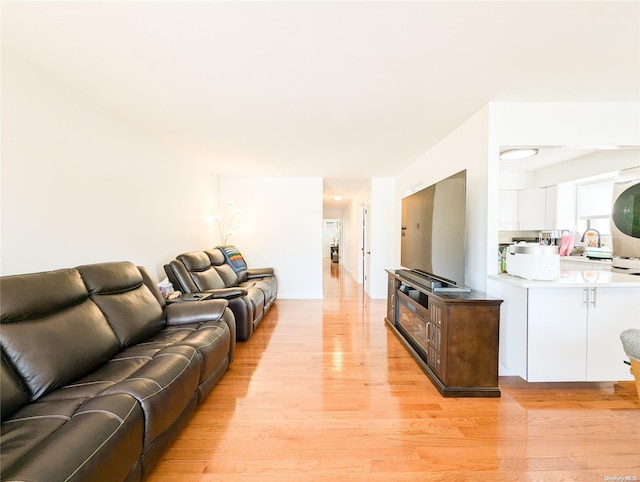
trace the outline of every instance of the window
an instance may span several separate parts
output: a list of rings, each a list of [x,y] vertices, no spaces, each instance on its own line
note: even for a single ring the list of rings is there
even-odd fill
[[[599,218],[610,218],[612,211],[613,187],[613,179],[578,185],[578,216],[580,220]]]
[[[607,235],[611,234],[611,220],[613,196],[613,179],[611,178],[577,185],[578,223],[578,230],[583,232],[589,229],[595,229],[599,231],[601,235]]]

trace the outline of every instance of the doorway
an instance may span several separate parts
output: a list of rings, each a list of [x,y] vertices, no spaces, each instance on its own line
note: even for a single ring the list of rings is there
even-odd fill
[[[323,219],[322,240],[322,254],[323,258],[329,258],[331,262],[339,264],[341,263],[340,247],[340,241],[342,237],[342,223],[341,219]]]

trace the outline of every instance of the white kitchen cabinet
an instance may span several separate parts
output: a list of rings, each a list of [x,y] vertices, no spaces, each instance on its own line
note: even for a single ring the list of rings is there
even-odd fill
[[[551,289],[530,289],[528,296],[528,336],[527,381],[533,382],[544,381],[573,381],[586,379],[587,335],[586,319],[587,315],[587,307],[583,302],[583,288],[557,290]]]
[[[540,188],[536,189],[528,189],[518,191],[518,230],[542,230],[546,229],[546,222],[545,218],[546,212],[545,188]]]
[[[575,187],[562,184],[544,188],[520,190],[501,190],[499,197],[499,230],[503,231],[524,230],[546,230],[567,229],[576,225],[575,204]]]
[[[545,230],[551,230],[560,229],[558,225],[558,186],[551,186],[544,189],[545,195]]]
[[[528,339],[527,380],[532,382],[539,381],[601,381],[632,380],[629,369],[623,362],[626,358],[618,335],[627,328],[640,327],[640,288],[581,287],[560,289],[530,289],[528,297]]]
[[[640,328],[640,277],[600,270],[591,272],[579,271],[563,271],[559,279],[552,281],[527,280],[506,274],[489,275],[487,287],[488,294],[505,300],[501,306],[499,362],[500,360],[500,375],[521,377],[530,382],[571,382],[632,380],[628,365],[623,363],[627,359],[619,337],[621,332],[629,328]]]
[[[504,231],[509,231],[518,230],[518,190],[501,190],[499,193],[499,230]]]
[[[624,352],[620,338],[620,333],[628,328],[640,328],[640,289],[618,289],[599,287],[597,288],[589,288],[588,312],[587,325],[587,356],[586,377],[587,381],[632,380],[628,366],[622,362],[628,358]]]

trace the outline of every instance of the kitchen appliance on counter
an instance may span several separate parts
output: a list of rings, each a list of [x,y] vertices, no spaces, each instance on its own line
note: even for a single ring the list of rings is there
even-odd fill
[[[640,276],[640,258],[629,258],[613,256],[612,260],[612,264],[611,271],[614,272]]]
[[[612,227],[613,252],[617,257],[626,258],[640,258],[640,167],[621,171],[614,182],[613,191]]]
[[[560,264],[559,247],[532,243],[521,243],[508,246],[506,261],[506,273],[516,276],[531,280],[555,280],[559,278],[560,274]]]

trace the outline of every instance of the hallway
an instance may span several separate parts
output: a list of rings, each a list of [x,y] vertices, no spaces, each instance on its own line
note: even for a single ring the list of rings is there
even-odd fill
[[[640,405],[632,382],[601,384],[545,384],[527,385],[517,379],[501,379],[501,399],[442,398],[410,356],[384,325],[386,300],[369,300],[358,283],[337,264],[324,262],[324,300],[277,300],[250,341],[237,344],[236,361],[203,403],[149,477],[148,481],[289,480],[424,480],[601,481],[606,476],[640,476],[640,433]]]

